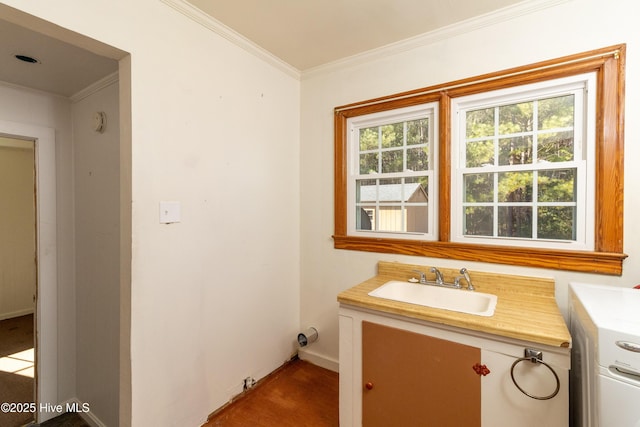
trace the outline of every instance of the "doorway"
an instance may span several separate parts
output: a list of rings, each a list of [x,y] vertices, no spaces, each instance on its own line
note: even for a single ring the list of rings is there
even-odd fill
[[[84,417],[97,419],[97,414],[109,425],[125,424],[131,419],[130,314],[131,226],[131,60],[126,52],[0,3],[0,31],[10,35],[0,42],[20,45],[22,50],[39,59],[36,72],[18,72],[20,65],[8,60],[1,72],[0,91],[3,95],[0,104],[0,119],[51,126],[42,130],[50,135],[41,135],[19,124],[0,121],[0,135],[29,136],[36,141],[38,232],[38,288],[36,306],[36,403],[53,411],[37,413],[40,423],[60,414],[52,406],[78,401],[89,403],[91,409]],[[117,208],[116,216],[124,221],[122,228],[115,229],[117,248],[109,251],[111,270],[118,274],[105,285],[103,277],[92,271],[92,266],[76,261],[79,255],[102,262],[103,248],[98,245],[96,251],[89,253],[75,245],[79,242],[97,243],[91,238],[96,230],[83,222],[87,215],[77,215],[78,201],[91,208],[91,198],[76,198],[80,185],[100,181],[101,173],[88,178],[95,170],[111,172],[108,183],[115,183],[111,206]],[[77,157],[79,150],[122,146],[119,157],[108,165],[118,165],[119,169],[105,168],[101,158],[90,169],[86,161]],[[93,94],[106,86],[117,87],[115,103],[108,108],[94,102]],[[93,120],[95,111],[105,111],[109,120],[106,132],[94,131]],[[110,290],[114,296],[108,307],[93,299],[99,290]],[[93,326],[108,327],[110,341],[104,340]],[[118,86],[110,85],[115,72],[121,80]],[[108,378],[110,387],[105,395],[103,376]],[[85,192],[98,200],[103,198],[99,192]],[[77,121],[72,109],[82,104],[75,113],[83,118]],[[87,131],[87,138],[79,136],[76,130]],[[122,130],[118,125],[119,119],[124,119]],[[93,224],[106,225],[97,218]],[[102,323],[101,318],[115,321]],[[93,340],[88,346],[86,336]],[[96,308],[107,311],[105,316]],[[105,353],[100,346],[110,348]],[[78,232],[79,224],[85,228]]]
[[[55,153],[55,133],[53,129],[34,125],[0,120],[0,137],[4,141],[11,141],[10,145],[21,146],[24,150],[24,144],[31,145],[30,155],[30,170],[21,172],[25,175],[31,175],[31,186],[29,190],[22,190],[23,196],[32,207],[33,215],[31,222],[33,240],[30,259],[24,263],[31,263],[35,270],[35,280],[30,294],[25,293],[24,298],[30,297],[34,319],[33,328],[35,339],[32,339],[33,365],[33,401],[38,409],[39,402],[57,402],[57,309],[56,300],[57,278],[56,192]],[[53,414],[46,411],[36,411],[37,422],[50,418]],[[26,363],[28,354],[20,353],[15,359]],[[27,314],[19,309],[13,309],[11,317],[16,317],[20,314]],[[5,202],[0,195],[0,204]],[[16,182],[12,178],[7,182]],[[15,364],[15,360],[9,361]]]
[[[2,238],[0,242],[0,282],[0,402],[13,403],[15,407],[4,408],[0,415],[0,425],[19,426],[34,419],[31,411],[23,411],[35,406],[35,361],[34,318],[37,287],[36,247],[35,170],[35,141],[0,136],[0,234]]]

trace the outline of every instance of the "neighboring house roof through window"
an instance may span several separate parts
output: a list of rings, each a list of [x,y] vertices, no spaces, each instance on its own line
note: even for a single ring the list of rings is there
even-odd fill
[[[377,201],[382,202],[396,202],[419,201],[423,202],[427,201],[427,196],[422,187],[419,183],[413,183],[409,184],[390,184],[375,186],[377,185],[360,186],[360,201],[364,203]],[[403,195],[403,186],[404,188],[404,198]]]

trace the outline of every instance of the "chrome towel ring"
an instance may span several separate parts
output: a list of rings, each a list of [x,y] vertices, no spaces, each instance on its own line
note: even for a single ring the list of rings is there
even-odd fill
[[[533,399],[540,400],[547,400],[551,399],[557,395],[560,389],[560,381],[558,376],[554,369],[548,364],[542,360],[542,352],[538,350],[528,348],[524,351],[525,356],[515,360],[511,367],[510,374],[513,382],[520,392]],[[533,363],[540,363],[549,369],[555,377],[556,383],[556,388],[552,393],[546,396],[539,396],[533,395],[525,391],[517,382],[514,376],[514,369],[521,361],[529,361]]]

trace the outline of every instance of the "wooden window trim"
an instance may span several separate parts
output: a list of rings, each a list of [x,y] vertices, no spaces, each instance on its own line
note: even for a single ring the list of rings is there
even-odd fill
[[[605,48],[425,88],[339,107],[335,109],[334,205],[335,213],[334,248],[339,249],[433,257],[603,274],[621,275],[623,262],[627,255],[623,253],[624,99],[626,44],[621,44]],[[451,121],[450,106],[452,98],[568,76],[596,71],[598,88],[596,120],[596,184],[595,207],[595,251],[562,250],[458,243],[450,241],[451,137]],[[347,120],[352,117],[426,103],[439,101],[439,241],[419,241],[351,236],[347,235]]]

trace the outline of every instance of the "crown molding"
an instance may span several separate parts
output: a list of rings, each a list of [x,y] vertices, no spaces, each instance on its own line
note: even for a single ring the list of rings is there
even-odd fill
[[[210,30],[239,47],[279,69],[290,76],[299,80],[301,76],[301,72],[296,68],[283,61],[271,53],[204,12],[184,0],[159,0],[199,24]]]
[[[299,80],[335,71],[342,68],[354,66],[432,44],[436,42],[514,19],[518,17],[556,6],[574,0],[528,0],[482,15],[404,40],[302,71],[285,62],[271,53],[204,12],[184,0],[159,0],[194,21],[255,56],[263,60],[291,76]]]
[[[77,92],[69,97],[71,103],[76,103],[89,96],[112,84],[119,82],[119,73],[120,72],[116,71],[93,83],[89,86]]]
[[[368,62],[386,58],[390,56],[432,44],[436,42],[514,19],[532,13],[572,1],[573,0],[525,0],[525,1],[482,15],[475,17],[429,32],[378,48],[302,71],[301,79],[306,79],[314,76],[329,73],[344,68],[360,65]]]

